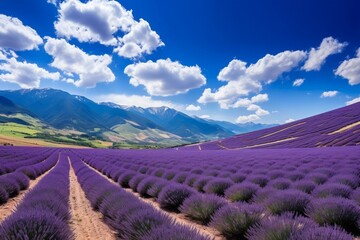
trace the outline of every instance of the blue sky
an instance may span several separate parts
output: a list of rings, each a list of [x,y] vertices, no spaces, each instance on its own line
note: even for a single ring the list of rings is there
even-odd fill
[[[49,0],[1,0],[0,8],[0,89],[8,89],[52,87],[88,97],[96,101],[112,101],[118,104],[148,106],[168,105],[188,114],[241,123],[251,121],[266,123],[283,123],[344,106],[347,102],[360,100],[360,18],[358,11],[360,4],[357,0],[286,1],[282,0],[241,1],[231,0],[220,1],[212,0],[191,1],[187,0],[127,0],[121,1],[99,0],[86,1],[72,0],[61,1]],[[298,86],[293,86],[296,79]]]

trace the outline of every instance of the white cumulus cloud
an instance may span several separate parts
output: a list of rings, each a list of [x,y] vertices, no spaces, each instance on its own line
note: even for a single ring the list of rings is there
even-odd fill
[[[196,106],[196,105],[191,104],[187,106],[185,110],[188,111],[200,111],[201,109],[201,107],[200,106]]]
[[[200,87],[206,83],[206,78],[202,75],[200,67],[196,66],[185,66],[177,61],[174,62],[169,59],[160,59],[155,62],[151,61],[135,63],[127,66],[124,71],[130,78],[130,84],[136,87],[140,85],[143,85],[149,94],[155,96],[170,96],[188,92],[189,90]]]
[[[298,66],[300,62],[304,60],[307,54],[303,51],[285,51],[274,55],[268,54],[256,63],[249,66],[247,70],[247,74],[253,79],[259,81],[263,81],[269,83],[274,81],[282,74],[290,71],[294,68]]]
[[[337,69],[336,68],[335,74],[342,77],[346,79],[348,79],[350,85],[356,85],[360,83],[360,47],[357,51],[357,53],[356,57],[348,60],[343,61]]]
[[[120,3],[110,0],[91,0],[85,3],[78,0],[68,0],[61,3],[58,10],[59,14],[59,19],[54,24],[58,36],[69,38],[75,38],[82,42],[99,42],[106,45],[117,45],[117,40],[114,34],[120,30],[125,31],[129,31],[134,21],[131,11],[127,11]]]
[[[57,6],[57,4],[58,0],[47,0],[47,3],[53,4],[53,5]]]
[[[151,28],[148,22],[140,18],[140,21],[133,24],[131,28],[131,31],[121,38],[119,38],[119,46],[113,50],[118,53],[118,55],[128,58],[134,58],[139,56],[145,53],[150,54],[157,48],[165,45],[161,40],[159,35],[155,31],[151,30]]]
[[[293,83],[293,85],[294,87],[298,87],[302,85],[304,83],[305,79],[301,78],[300,79],[296,79]]]
[[[335,97],[339,92],[334,90],[335,91],[326,91],[321,94],[321,98]]]
[[[255,104],[252,104],[246,108],[248,109],[246,110],[251,111],[255,111],[255,114],[258,116],[263,116],[271,114],[269,112],[269,111],[263,109],[259,106]]]
[[[238,98],[243,96],[247,96],[252,93],[257,93],[262,90],[263,84],[268,84],[274,81],[284,73],[290,71],[299,65],[299,63],[306,58],[306,53],[303,51],[286,51],[273,55],[268,54],[253,64],[250,64],[247,68],[247,63],[236,59],[232,60],[226,67],[222,69],[218,75],[218,80],[228,82],[213,92],[210,88],[205,89],[202,95],[198,100],[199,103],[218,102],[221,108],[226,109],[232,107],[244,105],[244,100]]]
[[[38,49],[38,45],[43,43],[42,39],[33,28],[24,25],[18,18],[6,16],[7,15],[0,14],[0,48],[17,51],[24,50],[29,50]]]
[[[44,69],[33,63],[29,63],[25,61],[22,62],[17,60],[17,56],[14,52],[10,51],[8,52],[0,49],[0,80],[3,81],[17,84],[22,88],[38,88],[40,85],[40,81],[44,79],[59,80],[60,76],[59,72],[51,73]]]
[[[100,95],[94,98],[95,101],[100,102],[112,102],[122,106],[133,106],[146,108],[151,107],[160,107],[164,106],[180,110],[183,107],[168,101],[158,100],[154,99],[150,96],[141,95],[137,95],[115,94],[107,94],[105,95]]]
[[[251,100],[252,103],[257,103],[270,101],[269,100],[268,94],[259,94],[257,95],[252,97]]]
[[[346,102],[346,105],[349,105],[354,104],[360,102],[360,97],[356,97],[358,98],[355,98],[351,100]]]
[[[115,46],[114,51],[124,58],[133,58],[138,57],[145,53],[149,54],[157,48],[164,45],[159,36],[156,32],[152,30],[148,22],[142,19],[136,21],[133,16],[132,11],[126,9],[118,2],[114,0],[92,0],[85,2],[78,0],[69,0],[61,2],[58,9],[59,15],[58,20],[54,23],[57,35],[68,39],[75,38],[82,42],[98,42],[104,45],[111,46]]]
[[[63,71],[66,76],[67,74],[67,82],[72,83],[79,87],[95,87],[97,83],[104,82],[112,82],[115,80],[115,76],[111,70],[108,66],[112,61],[111,56],[107,55],[89,55],[76,46],[69,44],[66,40],[62,39],[55,39],[50,37],[46,37],[45,50],[48,54],[52,56],[54,60],[50,65],[54,67]],[[78,75],[78,79],[74,79],[74,74]]]
[[[260,118],[259,116],[255,114],[251,114],[251,115],[240,116],[234,121],[237,123],[244,123],[253,122],[261,119]]]
[[[285,123],[290,123],[295,121],[295,120],[291,118],[286,120],[285,119]]]
[[[342,43],[332,37],[328,37],[323,39],[320,45],[317,49],[313,48],[310,50],[308,59],[307,60],[302,68],[306,71],[319,70],[320,70],[321,66],[324,64],[327,57],[334,54],[341,53],[344,48],[347,44],[346,42]]]

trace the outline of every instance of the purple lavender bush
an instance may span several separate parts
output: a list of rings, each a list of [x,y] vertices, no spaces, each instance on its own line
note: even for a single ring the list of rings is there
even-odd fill
[[[286,190],[282,191],[278,191],[276,192],[268,198],[267,203],[266,205],[268,210],[273,214],[279,215],[286,212],[292,212],[298,215],[303,215],[305,214],[305,210],[307,206],[310,202],[310,197],[309,195],[298,190]]]
[[[357,205],[360,205],[360,188],[358,188],[354,190],[351,195],[351,199],[359,204]]]
[[[29,186],[30,179],[24,174],[20,172],[14,172],[13,174],[9,174],[9,178],[10,177],[14,178],[19,185],[20,189],[20,190],[24,190],[28,188]]]
[[[4,187],[0,186],[0,205],[6,203],[8,201],[9,197],[8,193],[7,192]]]
[[[304,174],[297,172],[293,172],[295,173],[291,173],[287,175],[287,178],[290,179],[290,180],[296,182],[294,181],[298,181],[304,178]]]
[[[319,198],[323,198],[331,196],[335,197],[339,197],[348,198],[350,195],[352,191],[351,187],[349,187],[349,186],[337,183],[332,183],[328,182],[324,184],[319,186],[313,191],[312,195]]]
[[[147,194],[152,197],[157,198],[162,189],[167,185],[168,185],[168,182],[165,180],[159,179],[148,189]]]
[[[139,183],[136,189],[136,190],[140,195],[142,197],[147,197],[148,195],[147,193],[150,188],[158,181],[158,179],[153,177],[146,177]]]
[[[175,171],[168,171],[163,175],[163,179],[164,178],[167,180],[171,180],[175,177],[176,173]]]
[[[259,188],[260,187],[256,184],[248,182],[242,182],[244,183],[236,184],[235,184],[228,188],[225,192],[225,198],[233,202],[240,201],[249,202],[258,190]]]
[[[114,190],[114,186],[104,186],[104,188],[100,189],[95,189],[95,188],[89,191],[88,192],[88,197],[92,199],[91,204],[91,205],[94,210],[98,210],[99,207],[103,201],[111,195],[113,194]]]
[[[214,179],[209,181],[203,188],[205,193],[212,193],[221,196],[223,196],[225,191],[231,186],[234,184],[231,180],[218,178],[219,179]]]
[[[258,185],[263,188],[264,187],[266,186],[269,180],[269,178],[264,175],[252,175],[248,177],[247,180]]]
[[[319,173],[313,172],[315,173],[311,173],[306,176],[307,179],[311,179],[312,181],[318,185],[324,184],[327,180],[328,179],[328,175],[327,175],[323,173]]]
[[[284,171],[282,170],[274,170],[270,171],[267,175],[271,180],[284,177],[286,175]]]
[[[317,223],[322,226],[329,225],[336,225],[341,227],[351,234],[358,235],[360,232],[360,209],[356,202],[346,199],[338,197],[328,197],[330,198],[318,199],[314,199],[308,206],[306,210],[306,214]]]
[[[348,186],[354,189],[358,187],[360,185],[360,181],[359,177],[354,174],[342,174],[340,175],[336,175],[329,179],[329,182],[331,182],[343,184]]]
[[[213,179],[214,178],[209,177],[205,177],[201,176],[194,182],[193,187],[194,188],[198,191],[200,192],[204,192],[204,187],[209,181]]]
[[[66,223],[59,219],[55,217],[50,213],[46,211],[33,211],[26,211],[19,214],[14,214],[7,218],[0,227],[0,239],[4,240],[35,239],[33,240],[47,239],[70,240],[74,239],[73,235],[70,229]]]
[[[196,221],[198,221],[205,225],[209,222],[212,216],[219,208],[223,207],[226,203],[226,201],[222,198],[215,195],[209,194],[193,194],[193,195],[186,199],[185,200],[181,206],[179,210],[183,213],[188,217]]]
[[[18,195],[20,191],[20,185],[15,179],[10,176],[4,175],[0,177],[0,186],[2,186],[8,194],[9,198],[10,198],[14,197]]]
[[[129,184],[130,188],[134,191],[136,191],[137,187],[141,181],[145,179],[146,175],[138,174],[140,175],[135,175],[129,182]]]
[[[171,184],[163,188],[159,194],[157,201],[160,205],[161,208],[172,211],[178,211],[179,208],[184,201],[185,199],[189,197],[195,193],[195,191],[190,188],[189,187],[177,184]]]
[[[199,177],[200,176],[192,174],[188,176],[184,183],[190,187],[193,187],[194,183],[196,182]]]
[[[281,177],[270,181],[269,183],[269,187],[270,186],[276,189],[280,190],[284,190],[289,188],[292,183],[289,179],[283,178]]]
[[[125,172],[119,176],[117,181],[120,185],[121,186],[125,188],[129,188],[129,183],[132,178],[136,175],[136,173],[131,171],[127,171],[129,172]]]
[[[246,175],[241,173],[237,173],[232,175],[231,174],[230,179],[236,183],[240,183],[244,181],[246,179]]]
[[[173,220],[166,216],[167,215],[162,214],[154,209],[148,209],[142,211],[138,211],[127,216],[124,216],[127,220],[124,226],[124,231],[122,237],[125,239],[139,239],[142,237],[147,236],[152,229],[165,225],[169,224],[167,227],[172,224]]]
[[[308,228],[313,228],[317,225],[308,218],[301,217],[297,217],[293,218],[293,214],[284,214],[280,216],[273,216],[263,219],[259,224],[255,225],[249,229],[246,235],[246,239],[253,240],[283,240],[287,239],[292,240],[295,235],[301,234],[301,232]]]
[[[154,171],[152,175],[156,177],[162,177],[165,171],[164,169],[158,169]]]
[[[174,181],[181,184],[185,182],[188,176],[188,174],[186,173],[178,173],[178,175],[177,173],[173,179],[173,181]]]
[[[303,192],[304,192],[308,194],[312,193],[312,192],[316,187],[317,186],[314,182],[310,180],[305,180],[305,179],[293,183],[292,187]]]
[[[347,232],[340,228],[336,227],[318,227],[314,228],[309,228],[305,229],[295,237],[293,238],[300,240],[304,239],[305,240],[352,240],[353,236],[347,233]]]
[[[241,239],[245,239],[245,235],[247,231],[250,227],[254,226],[260,223],[261,219],[265,216],[263,208],[255,204],[252,205],[248,204],[230,204],[232,205],[227,205],[221,208],[214,214],[210,223],[210,226],[216,229],[229,240]]]
[[[190,229],[181,225],[170,228],[166,225],[161,226],[157,228],[153,228],[146,236],[144,236],[138,240],[162,240],[166,239],[177,240],[211,240],[211,238],[203,235],[199,234],[199,232],[193,229]]]

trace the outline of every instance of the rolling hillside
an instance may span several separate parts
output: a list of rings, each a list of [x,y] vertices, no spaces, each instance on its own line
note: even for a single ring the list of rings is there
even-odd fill
[[[270,128],[235,136],[227,139],[197,144],[185,147],[182,149],[197,149],[201,150],[210,149],[223,149],[228,150],[252,148],[298,148],[321,147],[344,146],[352,146],[360,144],[360,103],[356,103],[351,105],[311,117],[286,124]]]
[[[42,123],[44,131],[37,132],[38,138],[43,138],[45,129],[59,130],[71,133],[77,139],[80,135],[80,138],[102,140],[115,143],[119,147],[129,147],[138,145],[141,147],[151,146],[156,147],[165,147],[207,140],[211,140],[233,136],[235,133],[216,124],[201,121],[173,109],[165,107],[152,108],[122,107],[112,103],[106,103],[98,104],[84,97],[70,94],[61,90],[51,89],[24,89],[12,91],[0,91],[0,123],[16,123],[24,126],[16,126],[17,129],[24,129],[25,125],[33,125],[33,127],[38,127],[26,121],[28,115]],[[45,133],[47,139],[49,133]]]

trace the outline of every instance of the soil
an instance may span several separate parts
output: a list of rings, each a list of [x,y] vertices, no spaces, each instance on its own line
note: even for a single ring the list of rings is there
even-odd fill
[[[70,209],[71,213],[70,226],[75,236],[75,240],[96,240],[100,239],[105,240],[115,240],[116,238],[115,231],[113,231],[103,222],[102,218],[102,214],[93,210],[81,187],[79,183],[72,167],[70,169]]]

